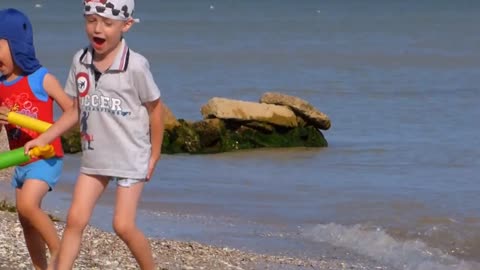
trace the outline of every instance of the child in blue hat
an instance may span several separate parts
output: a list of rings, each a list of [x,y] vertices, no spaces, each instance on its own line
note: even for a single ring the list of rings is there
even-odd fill
[[[8,136],[10,150],[23,147],[25,143],[39,136],[36,132],[17,126],[8,123],[7,114],[12,111],[23,114],[46,122],[53,123],[53,105],[55,101],[63,110],[72,106],[73,102],[65,93],[57,80],[46,68],[42,67],[35,55],[32,26],[26,15],[15,9],[1,9],[0,15],[0,130],[4,125]],[[48,215],[41,208],[42,200],[49,191],[53,189],[60,176],[63,165],[63,153],[60,138],[56,138],[52,143],[55,150],[55,157],[48,159],[35,159],[16,167],[12,180],[12,186],[15,187],[16,203],[18,217],[22,227],[26,243],[33,265],[34,269],[47,269],[46,245],[49,250],[51,259],[54,260],[59,251],[60,241],[55,227]]]

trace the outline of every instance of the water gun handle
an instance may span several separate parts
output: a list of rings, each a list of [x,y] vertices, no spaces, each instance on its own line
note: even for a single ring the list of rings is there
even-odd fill
[[[25,155],[24,146],[10,151],[0,153],[0,170],[13,166],[16,166],[25,163],[29,161],[33,158],[40,158],[47,159],[55,156],[55,152],[52,145],[48,145],[40,147],[35,147],[29,151],[28,155]]]
[[[47,159],[55,156],[55,152],[53,146],[51,145],[44,145],[46,146],[41,146],[35,147],[30,150],[29,151],[28,155],[29,153],[30,158],[40,158]]]

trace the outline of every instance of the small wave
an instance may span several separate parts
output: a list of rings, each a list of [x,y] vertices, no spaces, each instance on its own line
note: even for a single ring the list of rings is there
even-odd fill
[[[398,269],[407,270],[475,270],[480,269],[480,264],[475,262],[468,262],[447,254],[438,249],[432,248],[420,240],[398,241],[379,228],[375,230],[369,229],[364,226],[360,225],[347,226],[329,223],[317,225],[302,232],[303,236],[314,241],[322,242],[326,242],[335,246],[346,248],[353,250],[357,253],[374,259],[380,262],[388,264]]]

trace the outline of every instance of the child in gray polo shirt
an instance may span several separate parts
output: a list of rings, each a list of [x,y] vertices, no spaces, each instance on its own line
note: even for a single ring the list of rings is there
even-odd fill
[[[56,269],[71,269],[79,252],[83,231],[88,223],[96,202],[111,180],[115,180],[117,187],[113,227],[118,236],[124,241],[137,261],[141,269],[154,269],[155,264],[149,242],[144,235],[135,225],[136,210],[145,182],[150,179],[160,155],[163,136],[163,104],[160,98],[160,92],[151,74],[148,61],[142,56],[129,48],[123,36],[137,20],[132,17],[134,9],[134,0],[84,0],[85,29],[91,45],[75,54],[65,88],[66,92],[74,98],[75,102],[48,131],[25,145],[26,151],[35,146],[47,144],[79,122],[83,149],[80,169],[67,219],[67,224],[62,238],[60,251],[56,263]]]

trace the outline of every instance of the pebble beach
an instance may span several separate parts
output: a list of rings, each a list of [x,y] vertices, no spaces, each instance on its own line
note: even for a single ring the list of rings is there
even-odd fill
[[[200,269],[217,270],[232,269],[236,270],[245,269],[319,269],[323,270],[346,269],[371,269],[370,266],[359,264],[350,264],[339,259],[316,259],[300,258],[253,253],[227,247],[219,247],[207,245],[196,242],[187,242],[163,239],[150,239],[156,261],[159,269],[177,270]],[[74,269],[138,269],[137,264],[122,241],[114,234],[89,226],[85,232],[81,252],[76,262]],[[30,259],[23,237],[22,229],[17,219],[16,214],[8,211],[0,211],[0,269],[31,269]],[[13,169],[0,170],[0,181],[9,181]],[[7,151],[5,134],[3,130],[0,135],[0,152]],[[59,235],[61,235],[65,225],[64,221],[57,221],[56,224]],[[12,205],[11,196],[0,195],[0,200]],[[374,269],[384,269],[380,265]]]
[[[151,239],[151,243],[159,269],[212,269],[233,269],[237,270],[244,269],[368,269],[361,266],[350,266],[340,261],[312,261],[305,259],[278,256],[255,254],[225,247],[214,247],[194,242],[185,242]],[[122,241],[111,233],[104,232],[93,227],[88,227],[84,235],[84,240],[80,256],[77,260],[74,269],[138,269],[135,261]],[[0,269],[31,269],[30,261],[26,247],[24,243],[22,231],[14,213],[0,212],[0,222]],[[56,222],[59,233],[63,231],[64,223]]]

